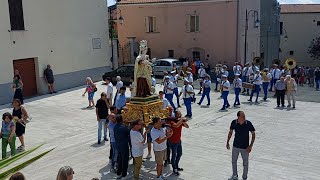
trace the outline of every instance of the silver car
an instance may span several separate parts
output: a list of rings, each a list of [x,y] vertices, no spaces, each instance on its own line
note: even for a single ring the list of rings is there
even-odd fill
[[[154,62],[153,67],[153,72],[155,76],[162,76],[164,75],[164,71],[171,72],[174,64],[176,64],[177,69],[179,69],[182,65],[182,63],[176,59],[166,58],[162,59],[158,59]]]

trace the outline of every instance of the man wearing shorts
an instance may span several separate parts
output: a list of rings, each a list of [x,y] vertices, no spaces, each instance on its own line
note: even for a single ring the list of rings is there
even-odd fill
[[[171,137],[173,133],[172,134],[172,130],[167,130],[164,128],[162,128],[162,123],[160,118],[156,117],[154,118],[153,119],[153,124],[154,126],[151,131],[151,136],[153,143],[153,147],[155,156],[155,160],[157,165],[156,167],[157,173],[157,178],[158,180],[162,180],[163,179],[162,175],[163,163],[165,159],[166,161],[167,142],[167,139]]]
[[[48,85],[48,89],[50,94],[56,93],[56,91],[54,89],[54,79],[53,72],[50,65],[47,65],[47,67],[44,71],[44,77]]]

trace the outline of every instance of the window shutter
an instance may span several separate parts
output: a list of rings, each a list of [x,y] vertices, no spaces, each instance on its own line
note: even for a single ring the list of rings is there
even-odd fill
[[[186,32],[190,32],[190,20],[191,16],[190,15],[186,15]]]
[[[200,30],[199,31],[200,26],[199,17],[197,14],[195,17],[195,24],[196,28],[195,26],[195,32],[199,32]]]
[[[145,26],[145,30],[146,32],[150,32],[149,25],[149,18],[148,17],[144,17]]]
[[[153,32],[158,32],[156,20],[156,17],[153,17]]]

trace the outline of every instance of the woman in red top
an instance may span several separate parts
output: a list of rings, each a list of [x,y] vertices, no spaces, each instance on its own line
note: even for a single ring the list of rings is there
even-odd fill
[[[183,119],[180,111],[176,111],[175,113],[176,117],[168,118],[168,119],[171,123],[171,128],[173,132],[172,136],[168,139],[170,150],[171,148],[172,154],[171,162],[173,170],[173,174],[177,176],[181,174],[177,171],[183,171],[183,169],[181,168],[179,168],[179,162],[181,158],[182,154],[181,136],[182,128],[183,127],[189,128],[189,126],[187,123],[187,119],[183,117]]]
[[[196,64],[194,60],[193,59],[191,66],[192,71],[191,69],[191,71],[194,77],[196,74]]]

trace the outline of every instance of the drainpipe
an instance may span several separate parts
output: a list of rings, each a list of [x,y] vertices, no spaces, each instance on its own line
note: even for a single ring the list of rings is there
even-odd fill
[[[236,58],[235,60],[237,63],[238,59],[238,54],[239,40],[239,0],[237,0],[237,16],[236,31]]]

